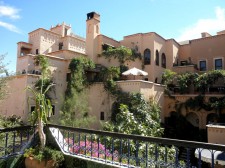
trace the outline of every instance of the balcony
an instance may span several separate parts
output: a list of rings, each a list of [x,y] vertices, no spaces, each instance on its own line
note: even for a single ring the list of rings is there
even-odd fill
[[[50,125],[46,125],[48,143],[52,142],[57,144],[63,154],[76,158],[114,167],[157,167],[170,168],[168,167],[191,168],[197,167],[199,168],[214,167],[219,166],[224,164],[225,157],[216,158],[217,155],[213,155],[217,152],[223,153],[225,150],[225,145],[212,144],[206,143],[163,138],[151,137],[146,137],[138,135],[130,135],[111,132],[75,128],[48,124]],[[27,144],[36,138],[34,131],[34,127],[25,126],[23,127],[9,128],[0,130],[0,135],[2,138],[0,145],[0,160],[18,155],[22,155]],[[203,151],[208,151],[209,157],[207,160],[203,158]]]
[[[202,94],[201,92],[194,87],[191,87],[187,89],[184,93],[181,93],[180,89],[179,87],[174,85],[175,86],[170,86],[169,89],[171,95],[189,95],[189,94],[193,95],[197,95]],[[224,95],[225,93],[225,87],[223,86],[210,86],[212,87],[208,87],[204,93],[206,95]]]
[[[173,69],[171,69],[175,72],[180,73],[190,72],[194,72],[192,73],[198,72],[197,66],[193,64],[189,65],[185,64],[183,65],[179,65],[175,64],[174,66],[173,64]]]

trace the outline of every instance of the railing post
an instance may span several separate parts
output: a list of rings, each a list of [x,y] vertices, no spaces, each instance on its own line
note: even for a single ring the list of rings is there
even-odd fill
[[[188,148],[186,149],[187,153],[186,164],[187,168],[190,168],[190,149]]]
[[[122,158],[122,154],[123,156],[122,151],[122,139],[120,137],[120,144],[119,157],[119,162],[121,166]]]
[[[114,138],[112,138],[112,151],[111,149],[112,157],[112,164],[114,160]]]
[[[165,164],[167,164],[168,158],[167,159],[168,155],[168,150],[166,145],[165,148],[165,160],[164,158]]]
[[[105,159],[104,157],[106,163],[107,150],[106,149],[107,145],[106,147],[106,137],[104,137],[104,142],[105,150],[104,148],[105,152]]]
[[[8,141],[8,132],[4,135],[6,135],[5,138],[5,157],[7,155],[7,151]]]
[[[201,160],[201,149],[199,149],[199,153],[198,162],[198,168],[201,168],[201,163],[202,165]]]
[[[78,135],[78,143],[79,147],[78,149],[78,153],[79,155],[81,151],[80,148],[80,132]]]
[[[15,132],[13,132],[13,154],[15,151],[15,140],[16,136],[15,138]]]
[[[91,133],[91,156],[92,158],[92,154],[93,150],[92,152],[93,149],[92,140],[93,136],[92,138],[93,135]]]
[[[179,162],[178,153],[179,155],[178,147],[175,147],[176,152],[175,153],[175,166],[178,167],[179,166]]]
[[[73,140],[72,145],[73,151],[72,149],[73,155],[75,153],[74,150],[75,146],[74,148],[75,140],[75,133],[73,131],[73,138],[72,142]]]
[[[130,139],[128,139],[128,167],[130,163]]]
[[[135,159],[136,157],[135,161],[136,159],[136,166],[140,166],[139,155],[138,156],[139,148],[139,143],[140,142],[136,141],[136,154],[134,155],[136,155]]]
[[[99,152],[100,152],[99,149],[99,140],[100,142],[99,135],[97,141],[98,145],[98,154],[97,155],[99,160],[100,153]]]
[[[86,151],[87,147],[86,140],[86,134],[84,135],[85,145],[85,152],[84,153],[86,157]]]
[[[158,163],[157,164],[158,160],[158,144],[156,144],[155,147],[155,163],[156,163],[155,167],[157,168],[158,166],[157,167]]]
[[[214,168],[214,151],[212,149],[211,153],[212,151],[211,156],[211,160],[212,160],[211,164],[211,168]]]
[[[146,167],[148,167],[148,143],[146,143],[145,153],[146,155]]]
[[[68,144],[67,142],[68,148],[67,149],[70,154],[70,148],[69,150],[70,142],[70,134],[69,130],[67,134]]]

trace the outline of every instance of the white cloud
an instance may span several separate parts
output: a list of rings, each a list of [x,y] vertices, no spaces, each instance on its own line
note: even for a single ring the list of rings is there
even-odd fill
[[[15,26],[11,24],[4,22],[0,21],[0,26],[5,28],[13,32],[20,33],[21,33],[19,29]]]
[[[12,19],[16,19],[20,18],[19,13],[18,15],[19,9],[17,9],[13,7],[4,5],[0,5],[0,16],[4,16],[8,17]]]
[[[4,4],[4,2],[0,1],[0,17],[4,17],[12,19],[19,19],[20,17],[20,15],[18,14],[19,10],[19,9],[9,6]],[[14,25],[6,22],[0,21],[0,27],[3,27],[13,32],[20,33],[21,33],[19,29]]]
[[[216,15],[216,18],[211,19],[200,19],[194,24],[190,26],[183,29],[181,35],[177,38],[175,39],[178,41],[190,40],[191,39],[200,38],[202,32],[214,33],[218,31],[224,30],[225,28],[225,9],[220,7],[216,7],[215,11]]]

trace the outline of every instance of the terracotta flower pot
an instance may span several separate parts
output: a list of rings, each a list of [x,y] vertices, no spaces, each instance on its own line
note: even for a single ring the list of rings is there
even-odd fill
[[[40,161],[32,157],[27,157],[25,160],[25,167],[28,168],[56,168],[56,165],[54,161],[52,160],[47,160],[49,161],[44,160]]]

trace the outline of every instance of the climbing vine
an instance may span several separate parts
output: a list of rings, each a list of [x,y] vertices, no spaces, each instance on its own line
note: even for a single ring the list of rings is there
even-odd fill
[[[199,76],[195,73],[188,73],[190,72],[182,74],[177,75],[177,81],[179,88],[181,94],[186,93],[187,93],[188,89],[192,83],[193,84],[194,84],[196,77],[197,76]]]
[[[213,85],[216,81],[218,81],[219,78],[223,78],[224,80],[225,76],[225,71],[223,70],[213,70],[198,76],[195,80],[196,86],[199,90],[200,91],[203,93],[205,93],[205,92],[209,86]],[[225,80],[224,81],[225,83]]]
[[[86,75],[85,74],[85,70],[92,69],[96,66],[95,65],[94,62],[87,58],[83,57],[78,57],[80,58],[73,58],[70,63],[69,66],[69,68],[71,72],[71,76],[68,82],[67,90],[66,93],[68,97],[71,94],[72,90],[73,89],[74,89],[78,92],[81,92],[85,87],[88,84]]]
[[[79,127],[89,127],[91,123],[95,120],[94,118],[88,115],[89,108],[88,105],[88,94],[86,89],[85,89],[88,84],[87,78],[85,73],[87,69],[92,69],[96,66],[95,65],[90,59],[84,57],[81,57],[77,58],[73,58],[69,64],[69,68],[71,72],[71,76],[68,81],[67,88],[65,96],[65,99],[62,106],[60,114],[60,124],[68,126]]]
[[[220,115],[222,109],[225,108],[225,96],[224,96],[220,98],[214,97],[210,97],[206,102],[205,93],[209,87],[213,86],[219,79],[223,79],[223,84],[225,84],[225,71],[223,70],[213,70],[203,74],[191,73],[190,72],[181,74],[176,74],[168,70],[163,74],[162,78],[164,82],[165,85],[166,83],[166,88],[168,88],[168,92],[166,92],[170,97],[170,92],[175,85],[176,83],[177,85],[181,94],[186,93],[189,89],[192,84],[195,89],[195,90],[199,91],[199,95],[195,97],[187,99],[185,102],[181,102],[177,101],[175,107],[178,112],[180,111],[182,107],[186,107],[184,108],[189,109],[200,111],[199,110],[203,109],[206,111],[210,111],[214,110]]]
[[[121,46],[117,48],[108,47],[106,51],[105,49],[102,53],[102,56],[106,57],[105,58],[110,60],[111,58],[118,59],[118,61],[122,64],[124,64],[125,61],[133,61],[138,58],[141,59],[142,59],[141,55],[140,53],[136,53],[136,52],[126,47],[122,46]]]
[[[145,100],[143,96],[139,93],[130,93],[124,92],[118,87],[116,83],[116,79],[118,79],[120,72],[120,67],[110,67],[103,72],[105,75],[105,81],[103,81],[106,92],[107,90],[115,99],[112,109],[111,120],[105,123],[103,127],[104,130],[131,134],[135,134],[149,136],[162,136],[163,130],[160,125],[160,108],[155,102],[151,101],[150,103]],[[128,126],[132,124],[132,127]]]

